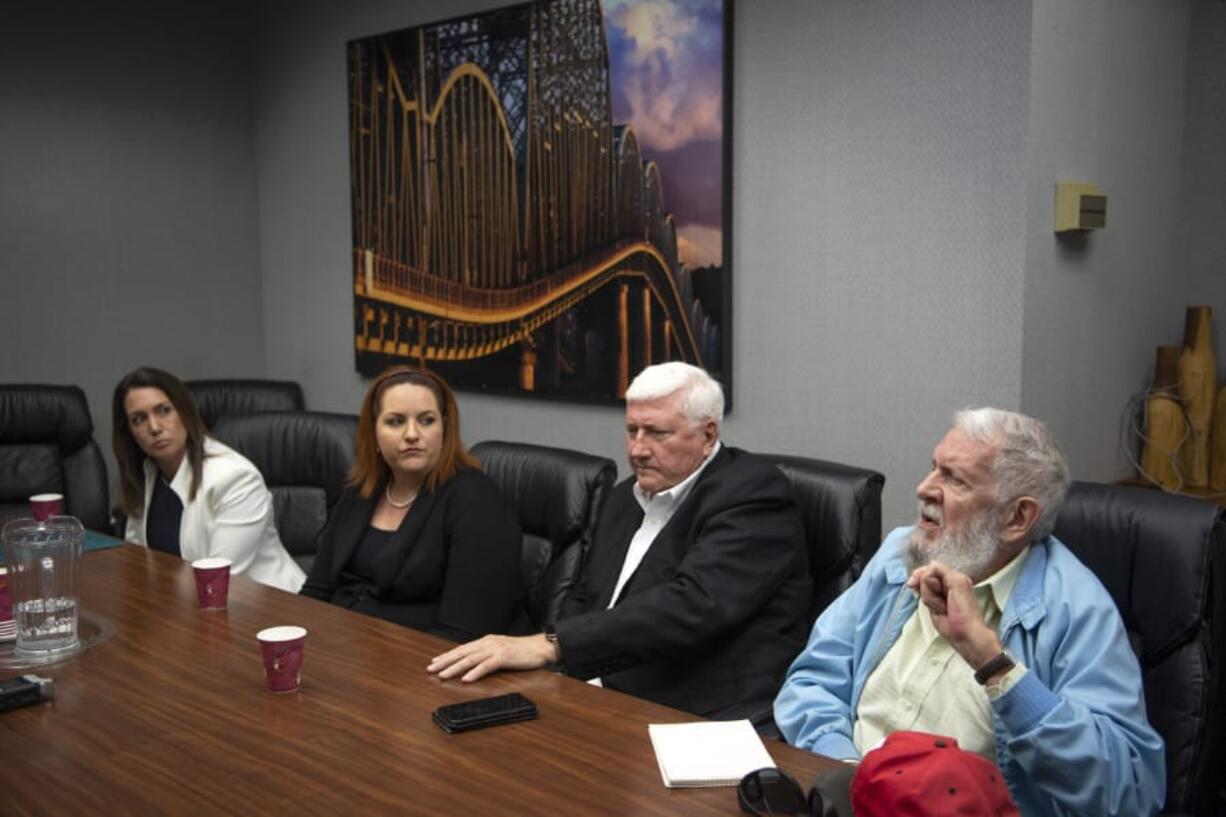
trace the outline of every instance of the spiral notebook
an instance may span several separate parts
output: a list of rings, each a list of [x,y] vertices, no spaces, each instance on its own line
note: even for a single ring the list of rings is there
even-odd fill
[[[703,787],[736,786],[749,771],[776,766],[749,720],[716,721],[674,724],[649,724],[648,730],[664,783],[668,787]]]

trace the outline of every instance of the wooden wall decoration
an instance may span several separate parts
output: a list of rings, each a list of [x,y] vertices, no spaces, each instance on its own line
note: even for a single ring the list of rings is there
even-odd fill
[[[1210,470],[1210,491],[1217,494],[1226,493],[1226,386],[1218,392],[1213,415],[1211,434]]]
[[[1156,351],[1155,374],[1150,391],[1145,401],[1144,428],[1141,467],[1141,474],[1168,491],[1176,491],[1183,487],[1180,463],[1180,448],[1188,437],[1188,425],[1178,395],[1177,363],[1180,348],[1172,346],[1159,346]]]
[[[1217,388],[1217,365],[1212,345],[1211,324],[1211,309],[1207,306],[1194,306],[1187,309],[1184,341],[1178,364],[1179,392],[1185,403],[1185,411],[1191,426],[1191,436],[1181,450],[1183,475],[1186,486],[1193,488],[1206,488],[1209,482],[1209,435]]]

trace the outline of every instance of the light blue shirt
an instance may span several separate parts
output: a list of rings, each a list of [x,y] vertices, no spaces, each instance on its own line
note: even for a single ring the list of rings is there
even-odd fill
[[[1022,815],[1148,815],[1158,812],[1166,795],[1163,742],[1147,722],[1140,671],[1117,609],[1098,579],[1059,540],[1049,537],[1032,545],[1000,622],[1001,642],[1029,669],[1011,689],[991,702],[998,764]],[[899,550],[911,529],[901,528],[891,532],[858,581],[819,617],[807,646],[791,667],[775,704],[775,719],[787,740],[794,745],[837,758],[859,758],[851,733],[854,716],[865,680],[899,636],[918,601],[905,584],[908,573]]]

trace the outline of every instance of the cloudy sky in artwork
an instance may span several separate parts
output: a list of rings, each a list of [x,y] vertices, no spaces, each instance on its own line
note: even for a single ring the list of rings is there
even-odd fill
[[[691,268],[722,264],[722,73],[723,51],[722,14],[723,0],[603,0],[603,6],[611,69],[613,123],[632,125],[641,143],[645,161],[655,161],[661,172],[665,209],[674,214],[682,260]]]

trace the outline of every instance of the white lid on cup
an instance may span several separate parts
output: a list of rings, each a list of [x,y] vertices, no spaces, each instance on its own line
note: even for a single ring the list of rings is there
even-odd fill
[[[194,560],[191,564],[192,568],[205,569],[215,569],[232,566],[231,560],[221,557],[210,557]]]
[[[287,625],[267,628],[257,633],[257,639],[261,641],[274,642],[279,642],[290,641],[305,637],[307,634],[307,630],[300,626]]]
[[[63,495],[58,493],[44,493],[30,496],[28,502],[46,502],[63,501]]]

